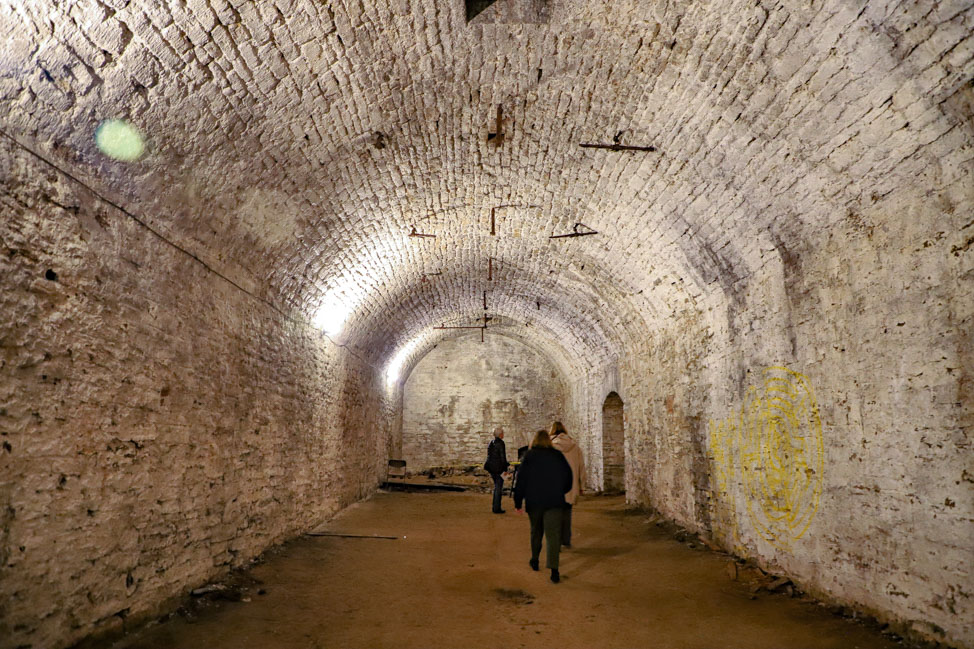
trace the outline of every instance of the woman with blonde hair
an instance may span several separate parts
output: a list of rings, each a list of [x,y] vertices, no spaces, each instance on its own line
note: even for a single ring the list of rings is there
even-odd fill
[[[562,520],[561,544],[565,547],[571,548],[571,533],[572,509],[578,498],[582,493],[582,482],[584,478],[584,460],[580,449],[574,440],[569,435],[560,421],[555,421],[552,425],[549,434],[553,447],[562,452],[571,467],[573,475],[572,489],[565,495],[566,505]]]
[[[556,583],[560,582],[559,557],[561,542],[562,518],[565,506],[565,494],[572,489],[572,470],[564,455],[553,447],[547,431],[538,430],[530,448],[524,456],[518,470],[518,477],[514,492],[515,509],[522,512],[522,501],[526,506],[530,522],[531,568],[538,571],[542,539],[546,539],[547,568],[551,571],[550,581]]]

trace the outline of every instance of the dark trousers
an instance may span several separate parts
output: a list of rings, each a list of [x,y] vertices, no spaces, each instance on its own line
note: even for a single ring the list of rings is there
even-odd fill
[[[567,504],[563,511],[561,533],[561,544],[568,547],[571,543],[572,505]]]
[[[493,501],[492,508],[494,512],[498,512],[502,509],[501,505],[503,488],[503,475],[499,473],[490,473],[494,483],[493,492]]]
[[[547,562],[545,566],[549,569],[558,569],[561,544],[562,519],[564,510],[559,507],[542,510],[529,511],[530,529],[531,557],[533,561],[538,561],[540,554],[543,536],[547,539],[546,545]]]

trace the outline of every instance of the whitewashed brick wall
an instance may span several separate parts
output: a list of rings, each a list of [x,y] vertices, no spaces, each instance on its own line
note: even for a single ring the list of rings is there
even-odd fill
[[[808,589],[870,611],[917,635],[974,648],[971,599],[971,331],[974,188],[974,6],[969,2],[753,2],[501,0],[467,25],[462,2],[236,0],[60,2],[0,3],[0,131],[4,132],[2,242],[3,412],[2,542],[10,619],[46,646],[61,645],[155,605],[218,565],[244,558],[368,490],[401,439],[385,435],[402,401],[401,383],[381,375],[395,358],[405,378],[430,349],[456,335],[434,326],[468,324],[489,313],[492,329],[538,349],[566,379],[566,422],[589,457],[589,488],[602,485],[601,406],[610,390],[625,401],[628,496],[790,575]],[[779,502],[753,496],[755,476],[765,476],[750,436],[713,434],[743,409],[767,405],[767,368],[781,366],[814,393],[824,457],[802,461],[804,434],[771,438],[794,471],[774,474]],[[147,543],[164,575],[155,581],[136,569],[142,540],[127,531],[59,601],[33,605],[31,582],[59,592],[87,555],[13,538],[56,538],[61,526],[96,537],[105,508],[139,528],[145,502],[159,509],[186,549]],[[91,138],[101,119],[125,117],[145,133],[148,153],[137,163],[112,162],[97,151]],[[785,543],[765,517],[799,482],[796,512],[815,502],[815,515]],[[350,311],[334,346],[301,324],[331,299]],[[641,153],[583,149],[578,144],[614,141],[657,148]],[[111,211],[107,201],[125,209],[184,253]],[[553,240],[580,222],[600,232],[597,236]],[[486,141],[502,105],[504,141]],[[80,603],[89,584],[105,585],[95,603]],[[23,508],[60,514],[24,519]],[[38,279],[50,266],[58,281]]]

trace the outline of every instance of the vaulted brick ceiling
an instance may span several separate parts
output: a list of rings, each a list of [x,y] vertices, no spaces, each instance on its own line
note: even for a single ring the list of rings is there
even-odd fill
[[[965,121],[972,11],[966,3],[918,7],[909,3],[697,2],[498,0],[468,24],[463,1],[192,0],[164,2],[31,0],[0,5],[0,124],[5,131],[254,295],[301,319],[341,303],[352,311],[337,338],[383,364],[404,348],[413,361],[449,331],[433,326],[477,324],[486,292],[491,327],[541,347],[570,371],[602,361],[686,309],[722,315],[767,249],[793,249],[807,233],[828,227],[899,186],[910,185],[937,159],[942,174],[960,173],[960,162],[969,158],[970,123]],[[126,117],[146,134],[149,152],[137,163],[114,162],[98,152],[91,137],[100,120]],[[581,143],[614,141],[658,150],[629,152],[579,148]],[[580,222],[598,231],[595,236],[549,240]],[[498,105],[503,109],[502,137],[491,139]],[[436,239],[407,236],[413,228]]]

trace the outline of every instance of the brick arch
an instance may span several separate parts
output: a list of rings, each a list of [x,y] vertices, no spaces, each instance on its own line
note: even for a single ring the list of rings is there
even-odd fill
[[[58,484],[57,463],[21,454],[21,435],[48,449],[79,442],[75,460],[119,468],[105,515],[89,516],[77,491],[23,492],[20,508],[41,513],[11,524],[40,543],[24,561],[52,562],[121,512],[149,530],[159,522],[124,485],[165,488],[176,457],[193,457],[209,472],[237,477],[218,494],[188,473],[173,524],[185,538],[224,538],[227,523],[236,552],[178,558],[182,576],[158,577],[171,532],[146,539],[135,578],[147,581],[133,600],[86,601],[66,576],[92,574],[91,592],[115,592],[118,566],[20,564],[9,583],[39,598],[37,573],[69,595],[45,621],[23,608],[10,626],[27,629],[15,644],[69,645],[120,609],[142,614],[225,561],[245,559],[370,491],[399,402],[381,377],[394,360],[405,373],[448,333],[436,325],[477,321],[488,290],[494,331],[532,342],[564,372],[575,406],[566,423],[590,459],[601,456],[600,415],[609,374],[626,396],[627,496],[745,555],[792,569],[797,582],[844,596],[950,644],[971,636],[969,607],[954,614],[922,593],[953,592],[971,579],[904,559],[917,535],[931,555],[953,555],[957,524],[971,508],[954,490],[969,452],[956,433],[968,424],[970,342],[954,334],[970,328],[971,7],[947,3],[648,2],[640,0],[548,2],[544,23],[506,24],[485,14],[469,24],[460,2],[156,2],[31,0],[0,8],[0,161],[4,343],[12,353],[2,382],[16,398],[3,408],[31,426],[6,443],[24,484]],[[830,460],[821,513],[794,546],[773,547],[753,529],[753,504],[742,491],[739,422],[755,377],[774,366],[803,375],[820,401]],[[145,156],[135,163],[109,159],[92,142],[99,119],[127,118],[146,135]],[[902,476],[941,475],[945,479],[914,484],[916,531],[883,519],[890,547],[866,543],[874,529],[863,512],[900,511]],[[338,332],[324,337],[314,324],[323,305],[348,311]],[[83,518],[62,536],[25,529],[80,512]],[[101,431],[134,442],[138,456],[119,464]],[[226,498],[225,521],[200,514],[209,497]],[[69,438],[57,421],[75,410],[87,419]],[[640,152],[581,148],[613,142],[654,147]],[[878,484],[850,491],[847,478],[865,471]],[[598,235],[555,240],[583,222]],[[896,451],[922,430],[921,453]],[[179,456],[186,430],[202,443]],[[501,106],[503,137],[487,140]]]
[[[602,445],[603,489],[608,492],[617,492],[625,490],[625,441],[624,418],[624,404],[619,394],[613,391],[606,396],[602,406]]]
[[[566,377],[544,348],[515,336],[491,331],[481,344],[479,333],[466,333],[446,338],[418,361],[404,381],[403,400],[402,456],[414,470],[437,466],[478,466],[483,463],[486,446],[495,427],[504,428],[509,460],[514,461],[518,447],[528,445],[536,429],[548,427],[552,421],[564,418],[568,397]]]

